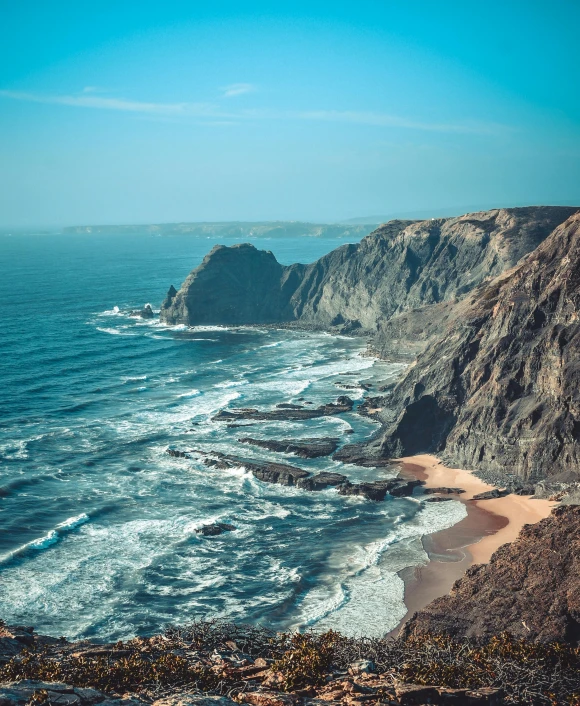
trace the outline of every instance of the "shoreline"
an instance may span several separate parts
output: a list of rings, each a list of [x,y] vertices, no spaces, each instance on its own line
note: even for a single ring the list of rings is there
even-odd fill
[[[512,494],[487,500],[473,500],[473,496],[494,488],[467,470],[448,468],[432,454],[420,454],[395,460],[400,466],[400,477],[424,480],[424,488],[450,487],[463,489],[465,493],[449,496],[465,504],[468,515],[456,525],[424,537],[422,541],[429,560],[425,565],[403,569],[399,574],[405,584],[404,601],[408,612],[390,635],[396,635],[407,620],[433,600],[448,593],[457,579],[461,578],[470,566],[488,562],[495,551],[504,544],[514,541],[525,524],[533,524],[548,516],[556,503],[546,500]]]

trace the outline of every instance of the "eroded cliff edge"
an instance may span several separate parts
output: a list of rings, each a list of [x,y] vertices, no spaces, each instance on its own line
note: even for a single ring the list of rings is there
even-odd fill
[[[452,323],[432,346],[420,355],[397,385],[380,415],[387,430],[374,442],[373,452],[381,456],[409,455],[427,449],[437,452],[458,467],[503,472],[507,469],[525,479],[534,480],[580,469],[580,321],[580,213],[576,213],[560,226],[533,252],[514,268],[473,292],[461,303]]]

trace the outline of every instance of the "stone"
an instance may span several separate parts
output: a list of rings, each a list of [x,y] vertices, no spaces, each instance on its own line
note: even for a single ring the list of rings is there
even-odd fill
[[[355,675],[374,673],[377,671],[376,666],[372,661],[362,659],[350,664],[348,670],[350,674]]]
[[[445,487],[437,487],[433,488],[424,488],[423,493],[426,494],[443,494],[441,495],[450,494],[460,494],[465,493],[465,490],[461,488]]]
[[[293,466],[266,461],[236,457],[218,452],[213,452],[204,456],[203,461],[205,465],[221,469],[226,469],[243,467],[252,473],[255,477],[264,482],[273,483],[288,486],[294,486],[299,479],[309,476],[309,472]]]
[[[467,691],[466,696],[466,700],[467,706],[501,706],[504,702],[502,688],[485,687],[475,690]]]
[[[473,500],[485,500],[499,498],[504,496],[508,494],[508,491],[502,490],[496,488],[491,490],[480,493],[473,496]]]
[[[134,310],[129,313],[129,316],[134,317],[139,317],[145,319],[150,319],[154,318],[154,313],[150,304],[145,304],[142,310]]]
[[[230,699],[222,696],[216,696],[205,694],[199,694],[183,692],[154,701],[152,706],[235,706],[236,703]]]
[[[241,697],[245,703],[251,704],[254,706],[294,706],[298,700],[291,695],[277,692],[248,692],[241,695]]]
[[[432,704],[437,703],[439,695],[436,687],[411,684],[400,684],[395,684],[395,692],[398,703],[402,706],[419,706],[425,704]]]

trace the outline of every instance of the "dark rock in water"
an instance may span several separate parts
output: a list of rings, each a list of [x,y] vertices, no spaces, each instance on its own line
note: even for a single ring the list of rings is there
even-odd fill
[[[463,488],[443,487],[436,487],[434,488],[425,488],[423,492],[426,494],[461,494],[466,492]]]
[[[349,480],[338,488],[339,494],[346,495],[363,496],[370,500],[376,501],[380,501],[384,500],[387,492],[394,497],[402,497],[411,495],[415,487],[422,485],[422,481],[416,480],[408,481],[396,478],[370,482],[364,482],[353,485]]]
[[[166,451],[166,453],[173,457],[180,458],[186,458],[191,459],[191,457],[187,452],[175,449],[169,448]]]
[[[414,489],[423,485],[424,482],[420,480],[411,480],[395,479],[388,488],[389,494],[396,497],[405,497],[413,494]]]
[[[201,527],[195,530],[195,532],[203,535],[204,536],[216,536],[221,534],[224,532],[228,532],[236,530],[236,527],[230,524],[224,523],[214,523],[216,524],[206,525]]]
[[[491,490],[480,493],[473,496],[473,500],[485,500],[499,498],[509,494],[509,491],[505,490],[501,490],[496,488]]]
[[[447,636],[486,638],[507,631],[516,637],[542,642],[558,641],[580,646],[580,505],[563,505],[554,509],[549,517],[533,525],[525,525],[515,542],[501,546],[493,555],[489,564],[471,566],[464,576],[455,583],[450,594],[437,599],[413,616],[403,627],[403,635],[443,634]]]
[[[351,464],[367,468],[371,468],[390,467],[394,465],[392,460],[388,458],[377,456],[367,444],[362,443],[360,444],[352,444],[345,446],[337,451],[332,458],[343,463]],[[355,430],[351,430],[351,434]]]
[[[335,438],[309,438],[298,440],[261,440],[248,437],[237,439],[241,443],[245,443],[264,448],[273,451],[284,453],[291,453],[303,458],[313,458],[327,456],[333,453],[338,448],[339,440]]]
[[[454,499],[453,498],[446,496],[429,496],[423,500],[423,502],[434,503],[438,503],[447,501],[451,501]]]
[[[351,496],[363,496],[370,500],[379,502],[384,500],[387,492],[387,481],[382,481],[370,482],[354,484],[348,481],[338,487],[338,492],[340,495]]]
[[[306,478],[299,479],[297,483],[297,487],[311,491],[320,491],[332,487],[340,486],[348,482],[347,477],[339,473],[325,472],[320,473]]]
[[[299,405],[291,403],[281,403],[276,405],[276,408],[283,409],[301,409],[304,407],[301,405]]]
[[[296,273],[280,265],[270,251],[261,251],[249,244],[237,244],[229,247],[217,244],[204,259],[201,265],[189,275],[178,292],[164,301],[161,311],[161,321],[172,324],[185,323],[189,325],[210,324],[222,324],[275,323],[293,318],[288,305],[288,294],[296,287],[299,270],[305,266],[298,266]]]
[[[163,302],[161,306],[162,309],[166,309],[170,307],[177,293],[177,291],[173,285],[171,285]]]
[[[344,389],[355,390],[363,390],[367,391],[373,388],[371,384],[362,382],[357,384],[346,383],[342,381],[335,381],[334,384],[335,386],[340,387]]]
[[[145,319],[150,319],[154,318],[154,313],[150,304],[146,304],[141,310],[134,310],[130,312],[129,316],[135,317],[139,317]]]
[[[347,412],[352,410],[354,404],[353,400],[346,396],[339,396],[335,403],[329,403],[321,406],[315,409],[291,408],[285,407],[267,411],[262,411],[252,408],[243,408],[228,410],[222,410],[212,418],[215,421],[225,421],[246,419],[259,421],[276,420],[274,421],[285,420],[295,421],[306,420],[326,416],[330,416]]]
[[[208,466],[222,469],[226,469],[244,467],[249,471],[258,479],[264,482],[273,483],[288,486],[295,486],[300,478],[308,477],[310,473],[302,469],[288,465],[252,459],[246,459],[216,452],[209,454],[204,454],[205,458],[203,460],[204,464]]]

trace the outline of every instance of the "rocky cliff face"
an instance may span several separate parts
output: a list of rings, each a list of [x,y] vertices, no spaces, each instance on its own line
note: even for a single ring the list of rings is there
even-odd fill
[[[270,323],[291,320],[293,316],[289,303],[290,295],[297,285],[303,266],[299,265],[290,268],[281,266],[270,251],[262,251],[249,244],[239,244],[231,247],[215,246],[199,266],[187,277],[179,291],[171,287],[161,309],[160,319],[170,324],[183,323],[191,325],[210,324],[227,324]]]
[[[452,218],[426,221],[390,221],[357,244],[344,245],[311,265],[281,266],[272,254],[257,250],[250,245],[214,248],[199,267],[190,274],[177,294],[165,301],[161,311],[161,320],[171,323],[200,324],[243,324],[298,321],[303,324],[324,328],[336,326],[378,335],[379,342],[388,338],[388,332],[381,337],[381,325],[392,317],[408,310],[460,298],[479,284],[513,266],[522,256],[531,251],[576,209],[562,207],[531,207],[510,209],[499,209]]]
[[[488,564],[471,566],[465,576],[457,581],[449,595],[437,599],[413,617],[404,627],[405,636],[438,633],[454,637],[473,637],[484,638],[507,631],[517,637],[543,642],[558,641],[580,646],[580,505],[557,507],[550,517],[535,525],[526,525],[515,542],[503,546],[495,552]]]
[[[580,211],[562,224],[533,252],[516,267],[473,292],[461,303],[448,330],[420,356],[386,402],[382,417],[386,431],[373,450],[381,456],[400,456],[426,450],[436,451],[460,467],[515,473],[525,479],[533,479],[580,469]]]

